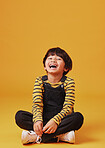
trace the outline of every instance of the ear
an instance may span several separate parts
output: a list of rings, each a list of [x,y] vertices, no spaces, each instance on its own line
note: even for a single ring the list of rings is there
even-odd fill
[[[69,70],[65,68],[64,67],[64,71],[67,72]]]
[[[44,70],[47,70],[46,66],[45,68],[44,66]]]

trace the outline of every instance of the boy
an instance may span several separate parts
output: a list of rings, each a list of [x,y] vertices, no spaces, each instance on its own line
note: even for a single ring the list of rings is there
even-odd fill
[[[15,119],[18,126],[23,129],[28,130],[22,132],[22,142],[23,144],[27,144],[31,142],[33,143],[48,142],[52,142],[57,140],[73,143],[75,142],[75,135],[74,131],[79,129],[82,126],[83,122],[83,118],[82,114],[78,112],[74,112],[75,95],[74,90],[75,92],[75,85],[74,80],[66,76],[65,76],[72,68],[72,61],[69,55],[62,49],[58,47],[56,48],[52,48],[48,50],[43,60],[44,67],[45,71],[46,69],[47,75],[36,78],[36,79],[33,92],[33,99],[32,114],[28,112],[24,111],[18,111],[16,114]]]

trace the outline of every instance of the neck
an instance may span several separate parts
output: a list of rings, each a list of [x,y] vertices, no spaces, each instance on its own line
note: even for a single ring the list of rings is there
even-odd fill
[[[63,75],[61,74],[52,75],[54,74],[48,74],[48,81],[52,83],[56,83],[60,82],[61,79]]]

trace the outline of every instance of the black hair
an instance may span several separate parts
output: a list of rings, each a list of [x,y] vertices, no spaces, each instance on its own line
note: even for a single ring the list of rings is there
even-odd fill
[[[54,56],[52,55],[56,55],[55,54],[63,59],[65,63],[65,68],[68,70],[63,72],[65,73],[62,74],[66,75],[72,68],[72,61],[70,57],[66,52],[66,51],[58,47],[54,48],[52,48],[48,50],[44,58],[43,59],[43,63],[45,68],[45,62],[48,56],[49,58],[50,55]]]

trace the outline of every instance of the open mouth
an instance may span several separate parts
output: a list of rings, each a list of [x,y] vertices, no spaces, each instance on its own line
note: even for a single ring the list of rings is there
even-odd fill
[[[48,67],[52,68],[56,68],[58,66],[54,65],[51,65]]]

